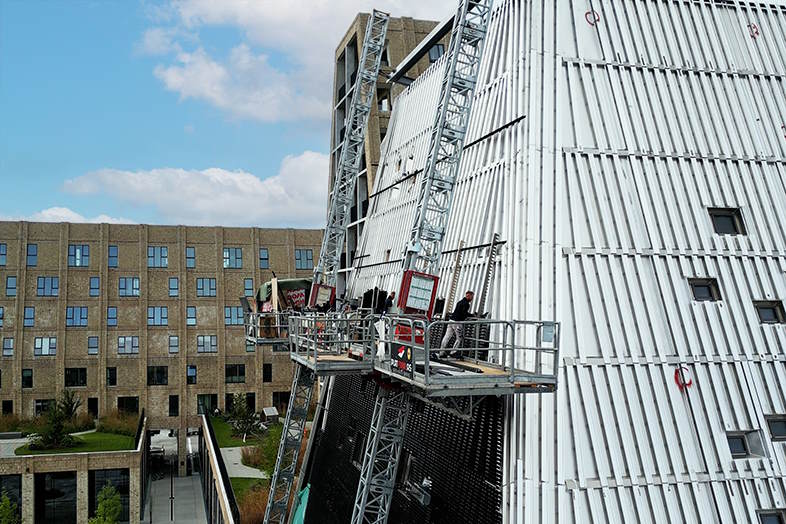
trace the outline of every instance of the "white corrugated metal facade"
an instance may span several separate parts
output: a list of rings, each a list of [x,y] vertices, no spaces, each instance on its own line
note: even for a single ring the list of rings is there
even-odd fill
[[[752,301],[786,299],[786,42],[786,3],[774,2],[636,0],[542,1],[496,0],[442,263],[442,296],[446,290],[460,239],[469,247],[486,245],[497,232],[503,242],[488,308],[496,318],[559,320],[563,328],[558,392],[512,399],[505,442],[503,522],[756,522],[759,509],[786,508],[786,443],[773,442],[764,416],[786,413],[786,326],[761,324]],[[356,296],[374,285],[395,290],[414,208],[416,180],[424,164],[443,66],[440,60],[398,97],[387,135],[352,288]],[[740,207],[747,235],[715,235],[707,207]],[[732,459],[726,432],[759,430],[763,447],[761,458]],[[485,263],[485,247],[465,252],[459,288],[479,288]],[[716,277],[722,300],[694,302],[687,278]],[[673,378],[679,364],[685,367],[694,384],[682,392]]]

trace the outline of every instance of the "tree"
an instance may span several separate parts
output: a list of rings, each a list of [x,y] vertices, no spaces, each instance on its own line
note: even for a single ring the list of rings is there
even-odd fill
[[[57,403],[58,408],[62,411],[68,421],[73,421],[77,413],[78,409],[82,404],[82,400],[73,390],[64,389],[61,394],[60,398]]]
[[[45,423],[39,431],[37,436],[32,439],[29,445],[30,449],[50,449],[70,447],[74,444],[75,438],[68,434],[65,424],[67,420],[66,416],[58,402],[46,412],[46,419]]]
[[[0,495],[0,524],[19,524],[18,507],[16,503],[11,502],[10,498],[4,489]]]
[[[254,432],[258,424],[256,414],[248,409],[245,397],[242,393],[234,393],[232,400],[232,407],[227,417],[229,422],[234,429],[235,434],[242,435],[244,442],[247,434]]]
[[[116,524],[120,518],[123,510],[122,503],[120,495],[114,486],[107,482],[98,495],[95,517],[88,520],[89,524]]]

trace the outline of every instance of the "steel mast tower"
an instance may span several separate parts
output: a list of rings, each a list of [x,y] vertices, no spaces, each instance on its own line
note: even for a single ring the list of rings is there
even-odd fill
[[[312,296],[316,295],[320,283],[335,288],[336,276],[349,217],[351,202],[357,178],[371,105],[376,91],[376,84],[385,43],[390,14],[374,10],[368,19],[356,81],[346,122],[348,131],[341,150],[339,164],[336,174],[326,228],[317,265],[314,272]],[[307,414],[316,381],[316,372],[302,365],[296,365],[289,402],[275,467],[270,483],[270,487],[264,522],[283,524],[286,520],[287,509],[297,466],[298,458],[305,429]]]
[[[460,0],[453,24],[439,100],[431,135],[428,158],[420,184],[417,208],[403,265],[403,271],[416,270],[434,275],[438,272],[438,265],[470,115],[491,9],[491,0],[472,1]],[[378,391],[352,516],[352,524],[378,523],[383,524],[388,520],[398,464],[405,434],[408,415],[409,394],[403,390],[381,386]]]

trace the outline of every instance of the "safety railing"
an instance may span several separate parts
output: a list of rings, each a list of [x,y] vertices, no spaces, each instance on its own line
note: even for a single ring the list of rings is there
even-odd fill
[[[376,345],[378,340],[375,328],[375,321],[378,317],[353,313],[305,313],[289,317],[290,354],[293,359],[318,371],[347,371],[372,368]]]
[[[491,392],[506,387],[524,390],[556,389],[559,353],[559,323],[540,321],[477,319],[460,322],[444,321],[430,321],[420,318],[396,316],[384,316],[377,328],[380,344],[377,356],[376,368],[396,378],[425,389],[427,394],[440,395],[471,394],[472,390]]]
[[[279,340],[284,340],[288,339],[289,333],[289,325],[288,318],[294,313],[288,312],[246,312],[244,318],[246,338],[248,342],[256,344]]]

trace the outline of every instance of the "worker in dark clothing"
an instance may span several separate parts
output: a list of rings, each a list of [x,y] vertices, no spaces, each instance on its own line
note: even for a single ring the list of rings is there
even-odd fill
[[[385,302],[385,306],[384,310],[385,314],[390,314],[394,307],[396,293],[393,290],[388,296]]]
[[[440,349],[444,350],[439,353],[440,358],[446,356],[445,350],[452,337],[456,337],[453,345],[453,349],[460,348],[463,344],[463,325],[451,322],[447,326],[444,337],[441,342]],[[450,321],[459,322],[466,320],[469,316],[469,308],[474,296],[474,291],[467,291],[465,295],[456,305],[453,312],[450,317]]]

